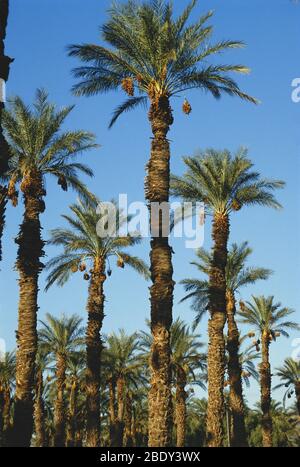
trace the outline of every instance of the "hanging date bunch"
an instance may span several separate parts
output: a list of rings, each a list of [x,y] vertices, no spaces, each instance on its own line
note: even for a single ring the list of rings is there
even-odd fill
[[[126,92],[129,96],[133,97],[134,95],[134,83],[132,78],[128,77],[122,80],[121,86],[124,92]]]
[[[187,115],[188,115],[192,112],[192,108],[191,105],[187,99],[185,99],[182,107],[183,112]]]

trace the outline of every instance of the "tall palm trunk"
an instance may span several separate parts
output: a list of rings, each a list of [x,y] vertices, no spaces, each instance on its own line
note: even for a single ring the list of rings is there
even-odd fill
[[[105,270],[105,264],[104,260],[100,258],[96,258],[94,262],[89,288],[89,296],[87,305],[88,317],[88,321],[86,333],[87,366],[86,377],[86,389],[87,395],[86,399],[87,421],[86,429],[87,431],[87,440],[86,442],[88,447],[100,447],[100,380],[101,352],[102,346],[100,334],[104,317],[104,300],[103,285],[106,279]]]
[[[186,423],[186,402],[187,394],[185,390],[186,382],[186,376],[185,372],[182,368],[178,368],[177,372],[176,387],[176,396],[175,394],[176,402],[176,411],[175,409],[176,417],[176,442],[177,440],[176,447],[185,447]]]
[[[172,312],[174,283],[172,279],[173,270],[171,249],[168,242],[168,237],[163,234],[161,216],[158,221],[151,214],[151,203],[169,202],[170,154],[170,148],[167,136],[170,126],[173,122],[172,111],[167,97],[161,97],[152,100],[149,116],[153,135],[150,160],[147,166],[147,176],[145,186],[145,195],[149,205],[151,224],[152,229],[158,227],[158,237],[152,232],[150,259],[151,278],[153,283],[150,289],[151,311],[151,330],[153,338],[150,355],[151,386],[148,399],[149,405],[149,447],[165,447],[171,445],[172,433],[172,403],[170,357],[171,353],[170,344],[170,327],[172,323]]]
[[[214,243],[213,250],[213,255],[209,279],[209,304],[210,318],[208,324],[208,334],[209,338],[208,351],[208,398],[207,421],[207,444],[211,447],[221,447],[223,443],[224,429],[223,430],[224,408],[224,394],[225,352],[224,327],[226,320],[226,286],[225,271],[227,260],[227,245],[229,234],[229,220],[227,215],[223,214],[215,214],[212,229],[212,238]]]
[[[56,399],[54,405],[54,428],[55,432],[54,437],[54,447],[64,447],[66,439],[66,418],[65,395],[66,371],[66,360],[64,355],[57,354],[56,359],[56,376],[57,394]]]
[[[45,417],[45,410],[43,396],[43,375],[42,371],[38,371],[37,378],[37,384],[35,401],[34,412],[34,420],[36,440],[36,447],[46,447],[47,443],[46,442]]]
[[[125,447],[133,447],[133,441],[132,426],[133,422],[132,405],[132,398],[129,392],[128,391],[126,395],[125,408],[125,418],[124,416],[125,422],[124,439],[124,443],[123,443]]]
[[[260,372],[261,394],[262,425],[263,447],[272,447],[272,421],[270,409],[271,407],[271,372],[269,360],[269,334],[265,330],[262,334],[262,361],[260,365]]]
[[[71,385],[69,403],[68,423],[67,436],[67,447],[74,447],[76,444],[77,420],[76,422],[77,408],[78,385],[78,383],[75,377],[71,383]]]
[[[298,380],[295,385],[295,389],[296,399],[298,414],[300,417],[300,380]]]
[[[0,262],[2,259],[2,240],[3,232],[5,224],[5,215],[7,200],[7,187],[5,186],[0,185]]]
[[[117,411],[116,434],[116,440],[118,448],[123,446],[124,426],[125,403],[125,381],[123,377],[124,376],[119,376],[117,380]]]
[[[9,8],[9,0],[0,0],[0,79],[6,82],[9,74],[9,65],[13,60],[5,55],[5,50],[4,43],[6,35],[6,31]],[[2,123],[2,112],[4,108],[4,101],[0,98],[0,176],[4,174],[8,168],[9,148],[6,140],[3,134]],[[2,240],[5,218],[6,200],[7,188],[0,185],[0,262],[2,258]]]
[[[5,43],[7,23],[9,11],[9,0],[0,0],[0,79],[4,82],[8,81],[10,63],[14,60],[5,55]],[[4,96],[1,95],[0,104],[0,175],[6,172],[7,168],[8,168],[9,150],[7,142],[3,135],[2,122],[2,112],[4,108]]]
[[[43,198],[45,194],[40,173],[29,172],[22,182],[21,189],[23,193],[25,209],[19,235],[15,242],[19,245],[16,267],[19,273],[19,287],[20,291],[19,302],[16,365],[16,384],[14,414],[13,446],[30,446],[33,427],[33,397],[36,355],[37,351],[37,312],[38,278],[43,266],[39,259],[44,255],[43,249],[44,243],[41,237],[41,227],[39,217],[45,208]]]
[[[117,447],[116,432],[116,424],[117,416],[116,411],[115,390],[115,383],[116,382],[111,379],[109,381],[109,408],[110,430],[110,446],[113,447]]]
[[[239,333],[235,317],[236,310],[234,293],[227,289],[226,300],[227,321],[228,329],[227,340],[228,362],[228,372],[230,388],[229,397],[229,401],[232,418],[231,443],[231,447],[248,447],[245,425],[244,414],[244,405],[242,383],[241,367],[239,359]]]

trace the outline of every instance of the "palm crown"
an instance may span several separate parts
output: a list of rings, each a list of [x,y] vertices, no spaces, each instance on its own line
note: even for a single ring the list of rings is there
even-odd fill
[[[254,283],[258,280],[265,280],[271,275],[271,270],[259,267],[250,267],[246,266],[246,262],[251,254],[253,250],[249,247],[248,242],[244,242],[240,245],[233,243],[228,253],[226,268],[226,287],[234,293],[243,287]],[[192,299],[192,309],[197,312],[194,323],[194,327],[198,325],[203,315],[206,311],[208,306],[208,299],[209,285],[208,280],[204,280],[196,279],[185,279],[181,281],[187,293],[181,302]],[[212,254],[203,248],[201,248],[196,251],[197,258],[200,260],[191,262],[200,272],[208,276],[210,270],[212,259]]]
[[[15,384],[15,371],[16,361],[15,352],[5,352],[4,355],[1,355],[0,364],[0,391],[5,390],[3,389],[8,389],[10,390],[14,388]]]
[[[300,381],[300,363],[296,361],[291,358],[287,358],[284,362],[283,366],[279,368],[277,368],[277,376],[282,380],[281,384],[277,385],[277,388],[284,386],[287,387],[292,384],[294,385],[298,382]]]
[[[206,23],[214,13],[211,11],[199,18],[195,24],[188,25],[189,18],[198,0],[192,0],[180,16],[175,20],[172,9],[172,4],[163,0],[154,0],[140,4],[135,1],[129,1],[125,5],[116,3],[109,10],[110,18],[101,29],[103,39],[110,47],[87,44],[70,46],[69,55],[78,57],[89,65],[74,69],[74,76],[83,80],[72,88],[77,95],[92,95],[118,89],[121,85],[130,97],[116,109],[111,124],[124,112],[146,102],[148,97],[153,101],[162,97],[170,97],[191,89],[199,89],[210,92],[217,99],[224,93],[238,96],[243,99],[256,103],[255,99],[241,91],[235,81],[228,75],[232,72],[249,73],[247,66],[223,64],[217,65],[207,65],[207,60],[213,56],[228,49],[244,47],[241,41],[223,41],[215,43],[209,42],[214,29]],[[135,86],[139,95],[134,97]]]
[[[50,352],[54,357],[57,355],[63,356],[66,360],[75,351],[77,347],[83,345],[84,341],[83,334],[84,336],[84,329],[81,325],[82,320],[79,316],[75,315],[68,317],[64,315],[60,318],[55,317],[49,313],[46,313],[47,322],[41,321],[42,326],[39,331],[39,338],[41,350]]]
[[[261,177],[259,173],[253,170],[253,164],[247,156],[248,151],[244,148],[240,148],[235,155],[231,155],[228,150],[220,151],[209,149],[194,157],[185,157],[183,160],[188,169],[182,177],[172,176],[171,187],[174,196],[180,196],[186,201],[196,202],[203,201],[208,213],[228,214],[233,211],[237,211],[247,205],[258,205],[269,206],[275,208],[281,207],[275,198],[273,192],[275,189],[284,187],[284,181],[266,179]]]
[[[89,203],[79,202],[70,206],[72,215],[65,215],[61,216],[68,222],[70,228],[64,228],[52,230],[50,244],[63,246],[64,250],[62,254],[54,258],[48,262],[47,267],[50,271],[46,288],[47,289],[55,282],[62,286],[69,278],[71,273],[77,271],[77,268],[83,265],[86,270],[86,261],[94,262],[95,258],[101,258],[105,261],[112,257],[116,257],[118,266],[123,267],[127,264],[146,277],[150,276],[148,268],[142,260],[127,253],[126,248],[137,244],[141,241],[141,237],[131,236],[121,236],[119,232],[123,225],[129,219],[122,216],[116,208],[117,219],[114,230],[109,236],[98,235],[97,226],[99,220],[105,216],[104,209],[101,214],[97,214],[97,207],[101,202],[95,198],[90,198]],[[111,271],[109,268],[108,272],[110,275]]]
[[[282,307],[280,302],[275,302],[273,296],[266,297],[262,296],[256,297],[257,296],[252,296],[253,303],[249,302],[245,303],[241,302],[241,307],[239,314],[241,318],[241,322],[253,326],[260,334],[268,334],[271,340],[282,335],[289,338],[288,330],[292,329],[296,330],[300,328],[298,324],[292,321],[286,319],[295,312],[292,308]]]
[[[118,335],[113,333],[105,337],[104,359],[103,359],[104,367],[112,379],[123,378],[126,380],[128,386],[138,387],[139,383],[145,385],[146,380],[142,373],[144,363],[141,357],[138,353],[140,349],[140,343],[137,332],[131,335],[127,335],[123,329],[121,329]]]
[[[9,181],[8,195],[12,200],[13,204],[17,204],[17,192],[14,184],[25,180],[27,176],[37,173],[42,177],[48,174],[55,177],[62,189],[66,191],[69,185],[85,197],[88,191],[78,177],[78,171],[92,177],[92,170],[83,164],[73,160],[81,152],[97,147],[93,134],[82,130],[61,132],[61,126],[74,107],[70,106],[57,110],[54,105],[48,102],[48,94],[42,90],[37,90],[35,103],[32,110],[18,97],[11,100],[9,108],[3,112],[3,124],[6,136],[10,146],[11,157],[9,163],[9,167],[6,177]]]

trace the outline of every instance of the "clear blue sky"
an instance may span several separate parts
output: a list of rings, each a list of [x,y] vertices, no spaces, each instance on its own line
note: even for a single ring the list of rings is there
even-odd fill
[[[194,18],[210,9],[214,9],[215,39],[238,39],[246,42],[247,47],[220,57],[220,61],[245,64],[251,67],[253,73],[238,80],[243,89],[260,99],[262,103],[258,107],[229,97],[215,102],[212,97],[199,93],[194,93],[188,96],[193,108],[192,114],[187,118],[180,110],[182,98],[173,101],[175,120],[170,136],[172,143],[172,171],[181,174],[183,169],[181,156],[192,154],[198,148],[213,147],[234,150],[241,145],[247,146],[258,170],[264,175],[284,179],[287,183],[286,189],[278,195],[285,209],[279,212],[261,208],[250,208],[234,216],[231,225],[231,241],[249,241],[254,250],[251,264],[270,268],[275,271],[272,278],[242,292],[243,299],[248,299],[251,294],[273,294],[285,305],[295,308],[299,322],[299,145],[300,105],[291,101],[291,81],[300,75],[298,56],[300,5],[289,0],[264,1],[214,0],[201,0],[194,13]],[[150,135],[146,112],[141,109],[122,118],[111,131],[106,128],[113,109],[124,97],[122,93],[86,98],[75,98],[69,90],[74,82],[70,71],[77,62],[67,57],[66,46],[72,43],[99,42],[99,27],[105,19],[110,0],[25,0],[12,0],[7,35],[6,52],[15,58],[7,88],[7,95],[18,94],[30,104],[36,87],[44,87],[49,91],[51,99],[59,105],[76,104],[75,109],[66,124],[66,128],[93,130],[102,148],[83,156],[95,171],[95,176],[88,186],[105,201],[121,193],[128,193],[129,200],[143,200],[144,168],[149,155]],[[145,318],[149,317],[148,285],[132,271],[113,268],[113,274],[106,284],[106,313],[104,328],[105,333],[123,327],[130,332],[144,327]],[[6,340],[8,349],[14,348],[17,323],[18,286],[16,273],[12,270],[16,256],[16,246],[13,239],[17,234],[22,217],[22,205],[15,209],[9,206],[7,213],[7,225],[4,238],[4,260],[1,265],[0,298],[0,336]],[[39,318],[43,318],[45,313],[77,313],[86,318],[85,306],[87,294],[87,284],[77,275],[62,289],[54,287],[47,294],[43,293],[45,272],[40,279]],[[75,199],[74,193],[63,193],[56,184],[47,180],[47,213],[42,216],[43,234],[47,239],[49,229],[62,225],[61,215]],[[182,240],[175,240],[174,273],[176,281],[195,275],[189,263],[193,258],[193,251],[185,249]],[[293,332],[290,339],[281,338],[271,347],[271,360],[273,367],[278,365],[292,352],[291,339],[300,336]],[[175,289],[174,314],[190,322],[194,316],[187,304],[177,304],[184,292],[179,284]],[[246,393],[249,402],[253,403],[259,396],[258,386],[253,383]],[[135,252],[147,260],[150,243],[146,240]],[[210,247],[210,226],[206,225],[205,247]],[[187,4],[187,0],[174,0],[175,11]],[[199,325],[199,332],[206,339],[206,319]],[[57,252],[53,249],[46,249],[49,258]]]

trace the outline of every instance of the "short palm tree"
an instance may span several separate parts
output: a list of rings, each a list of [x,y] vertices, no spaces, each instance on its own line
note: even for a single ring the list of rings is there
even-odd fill
[[[173,176],[172,181],[172,193],[189,202],[204,202],[206,212],[212,216],[212,234],[213,246],[211,255],[212,259],[209,274],[208,306],[210,314],[208,325],[209,344],[208,349],[208,404],[207,427],[207,445],[217,447],[222,446],[223,438],[223,429],[224,397],[223,392],[225,361],[224,327],[226,320],[226,279],[227,249],[229,235],[230,215],[244,207],[254,205],[268,206],[276,208],[280,207],[274,196],[273,191],[284,186],[283,182],[270,180],[262,178],[259,173],[253,170],[253,164],[247,156],[246,149],[240,148],[234,156],[227,151],[218,151],[211,149],[194,157],[187,157],[183,159],[187,169],[186,173],[181,177]]]
[[[66,414],[65,391],[67,364],[70,357],[83,343],[83,336],[84,330],[81,324],[83,320],[76,315],[68,317],[64,315],[58,319],[49,313],[46,316],[47,321],[41,321],[42,326],[39,331],[39,340],[42,351],[49,353],[55,362],[56,390],[56,398],[54,406],[54,426],[55,430],[54,443],[54,447],[64,447],[66,439]]]
[[[35,101],[31,110],[18,96],[12,100],[9,108],[4,111],[2,121],[6,137],[9,143],[11,156],[9,169],[7,175],[9,180],[8,187],[8,196],[15,206],[18,194],[15,186],[19,184],[23,196],[24,206],[24,216],[16,242],[18,246],[18,252],[16,265],[19,275],[19,285],[20,289],[17,345],[17,367],[14,421],[14,437],[13,444],[20,446],[29,446],[33,425],[33,392],[34,370],[37,347],[37,335],[36,330],[37,312],[38,278],[43,266],[41,259],[44,255],[43,247],[44,243],[41,237],[40,215],[45,209],[44,198],[46,194],[45,185],[46,176],[51,175],[55,177],[62,189],[67,190],[70,186],[83,196],[87,196],[87,190],[79,179],[78,174],[92,175],[92,171],[86,165],[73,161],[81,152],[95,147],[94,136],[83,130],[62,132],[61,127],[66,118],[70,113],[73,107],[67,107],[57,110],[53,104],[49,103],[47,93],[38,89]]]
[[[261,395],[262,427],[263,443],[264,447],[272,447],[272,420],[270,411],[271,399],[271,370],[269,358],[269,347],[271,342],[276,340],[281,334],[285,337],[289,336],[287,330],[292,329],[299,329],[299,325],[294,322],[286,320],[294,311],[290,308],[282,307],[281,303],[276,303],[273,296],[268,297],[260,296],[258,297],[252,296],[252,302],[240,303],[241,308],[239,312],[242,323],[251,325],[259,337],[255,341],[255,345],[261,345],[261,356],[260,373]]]
[[[1,355],[0,362],[0,446],[5,446],[9,435],[10,423],[10,413],[11,405],[12,393],[15,387],[15,373],[16,363],[15,352],[7,352],[3,355]]]
[[[104,361],[104,367],[109,384],[110,399],[109,403],[110,411],[110,420],[111,442],[112,446],[122,447],[125,424],[125,418],[126,400],[128,391],[136,389],[138,386],[147,383],[143,374],[144,362],[139,352],[141,348],[138,333],[127,335],[123,329],[120,329],[118,334],[112,333],[105,338]]]
[[[50,243],[58,246],[62,246],[64,250],[62,254],[49,261],[47,268],[51,271],[48,277],[47,289],[55,283],[61,286],[68,280],[72,272],[85,271],[83,278],[89,281],[89,289],[87,306],[88,318],[86,333],[87,364],[86,383],[87,407],[87,446],[96,447],[100,445],[100,403],[99,394],[100,382],[101,340],[100,336],[104,315],[104,283],[106,279],[106,267],[108,276],[112,273],[108,262],[112,258],[117,258],[117,265],[122,268],[128,265],[145,277],[149,277],[149,270],[142,260],[129,254],[126,249],[139,243],[142,238],[128,235],[123,237],[119,232],[122,227],[128,220],[116,209],[117,220],[113,231],[109,236],[99,235],[98,229],[99,221],[106,216],[104,208],[101,215],[97,213],[97,206],[101,205],[100,201],[95,198],[90,198],[89,202],[80,202],[70,207],[72,215],[64,215],[63,218],[69,223],[69,228],[61,228],[52,231]],[[88,274],[88,264],[91,269]]]
[[[67,436],[66,443],[67,447],[76,447],[76,438],[78,434],[79,404],[79,392],[85,393],[85,368],[86,356],[84,351],[76,351],[71,354],[68,359],[66,381],[66,386],[69,398],[67,421]]]
[[[276,369],[277,370],[276,374],[282,382],[274,387],[274,389],[280,388],[282,387],[286,388],[284,399],[284,403],[287,396],[289,399],[295,391],[298,414],[300,417],[300,362],[296,361],[291,358],[287,358],[282,366]]]
[[[187,325],[178,319],[172,324],[171,331],[171,343],[172,355],[171,360],[173,373],[173,377],[176,390],[175,397],[176,442],[176,447],[184,447],[186,440],[186,433],[187,415],[186,402],[188,395],[186,388],[190,384],[197,384],[203,388],[205,388],[203,380],[203,374],[201,374],[206,366],[206,355],[199,352],[203,345],[199,340],[200,336],[192,333]]]
[[[197,1],[192,0],[179,17],[174,19],[171,2],[164,0],[150,0],[142,3],[131,1],[124,3],[114,3],[109,12],[109,19],[101,28],[103,38],[107,46],[88,44],[70,46],[69,54],[80,59],[85,64],[74,70],[75,77],[81,80],[73,88],[76,95],[93,95],[122,88],[130,97],[116,109],[110,124],[111,127],[121,114],[149,102],[150,106],[148,117],[153,135],[150,160],[147,166],[147,176],[145,186],[145,195],[149,205],[152,230],[151,251],[150,255],[152,280],[153,284],[150,290],[151,308],[151,329],[153,336],[152,358],[150,359],[151,371],[151,389],[149,393],[149,446],[167,446],[171,444],[172,430],[172,409],[169,332],[172,321],[173,287],[172,251],[160,219],[157,224],[151,213],[151,204],[169,201],[170,147],[167,135],[173,122],[171,103],[173,97],[193,89],[210,92],[216,99],[226,94],[253,102],[257,101],[241,91],[230,75],[234,73],[248,73],[249,69],[242,65],[210,64],[218,53],[243,46],[239,41],[225,41],[209,43],[213,30],[212,26],[207,24],[213,13],[211,11],[198,19],[195,24],[188,25],[188,21]],[[183,104],[183,111],[188,115],[191,111],[191,106],[186,99]]]
[[[43,349],[40,347],[38,349],[36,361],[35,382],[35,390],[34,413],[34,421],[35,443],[35,447],[46,447],[48,443],[46,431],[46,412],[44,400],[44,393],[45,389],[44,378],[44,373],[47,369],[49,362],[49,349]]]
[[[172,324],[170,329],[171,333],[171,337],[170,341],[171,347],[171,361],[172,383],[175,387],[175,409],[176,431],[176,445],[184,448],[186,439],[186,402],[188,394],[186,389],[187,385],[196,384],[205,389],[204,381],[205,377],[206,361],[206,355],[199,352],[203,344],[199,340],[199,335],[192,333],[189,327],[181,320],[178,317]],[[145,355],[148,359],[152,343],[152,336],[146,332],[141,332],[141,345],[146,353]],[[147,321],[148,327],[151,324]]]

